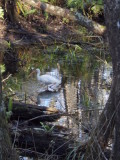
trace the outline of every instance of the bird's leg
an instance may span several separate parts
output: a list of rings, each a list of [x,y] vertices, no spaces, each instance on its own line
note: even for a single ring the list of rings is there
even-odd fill
[[[54,84],[50,84],[49,86],[48,84],[48,90],[54,92],[54,87],[53,89]]]
[[[53,84],[48,85],[48,89],[49,91],[53,91],[53,92],[58,90],[60,85],[59,85],[55,83]]]

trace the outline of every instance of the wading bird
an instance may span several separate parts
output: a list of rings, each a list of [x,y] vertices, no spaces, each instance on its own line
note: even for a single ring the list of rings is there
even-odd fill
[[[61,82],[61,80],[54,76],[48,74],[42,75],[40,75],[40,69],[36,69],[37,73],[37,80],[47,85],[48,85],[48,90],[50,91],[54,91],[60,86]]]

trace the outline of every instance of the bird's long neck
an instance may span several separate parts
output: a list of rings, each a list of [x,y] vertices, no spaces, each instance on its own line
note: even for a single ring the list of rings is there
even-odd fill
[[[37,73],[37,79],[39,79],[40,75],[40,70],[38,70]]]

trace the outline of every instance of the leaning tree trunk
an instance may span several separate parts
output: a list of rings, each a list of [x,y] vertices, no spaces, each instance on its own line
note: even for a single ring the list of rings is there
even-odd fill
[[[108,101],[100,117],[99,122],[91,137],[91,139],[87,147],[86,153],[84,157],[85,160],[98,159],[105,159],[104,150],[107,144],[111,134],[113,131],[115,125],[115,127],[114,144],[112,158],[114,160],[120,160],[120,15],[120,0],[115,1],[111,0],[105,0],[104,3],[104,7],[106,23],[110,52],[112,58],[113,72],[113,80],[112,84],[111,91]]]
[[[110,51],[112,58],[114,78],[115,79],[114,96],[114,103],[115,109],[114,107],[115,117],[115,131],[113,151],[112,159],[115,160],[120,160],[120,0],[115,1],[109,0],[105,0],[105,12],[106,22],[108,33],[108,37],[109,41]]]
[[[99,35],[103,35],[105,33],[106,27],[97,23],[90,19],[89,19],[81,14],[81,13],[78,12],[74,13],[76,12],[72,12],[68,9],[66,9],[56,6],[54,6],[50,4],[39,1],[38,2],[27,0],[23,0],[21,1],[25,2],[34,7],[37,9],[40,9],[51,14],[52,15],[53,15],[69,19],[70,20],[76,22],[82,26],[87,28],[88,30],[93,32],[94,33]]]

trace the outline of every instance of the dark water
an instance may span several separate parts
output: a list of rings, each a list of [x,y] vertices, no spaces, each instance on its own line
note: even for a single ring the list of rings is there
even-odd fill
[[[17,100],[28,103],[36,104],[40,106],[53,107],[57,108],[62,111],[72,116],[66,116],[62,117],[56,122],[51,124],[63,126],[70,129],[69,135],[77,140],[82,141],[84,140],[89,136],[85,133],[89,133],[92,128],[95,127],[99,117],[99,115],[104,107],[109,95],[112,76],[112,71],[110,63],[104,63],[93,56],[87,53],[81,54],[83,53],[72,55],[71,53],[63,55],[51,54],[44,54],[38,50],[35,53],[35,50],[25,50],[23,51],[19,51],[19,56],[21,60],[20,63],[24,62],[23,66],[19,68],[19,72],[9,78],[7,82],[7,86],[4,87],[4,93],[9,95],[14,93],[14,99]],[[40,68],[42,74],[50,74],[59,78],[62,82],[61,86],[59,90],[55,92],[51,92],[47,91],[46,85],[42,84],[36,80],[36,74],[32,74],[32,68]]]

